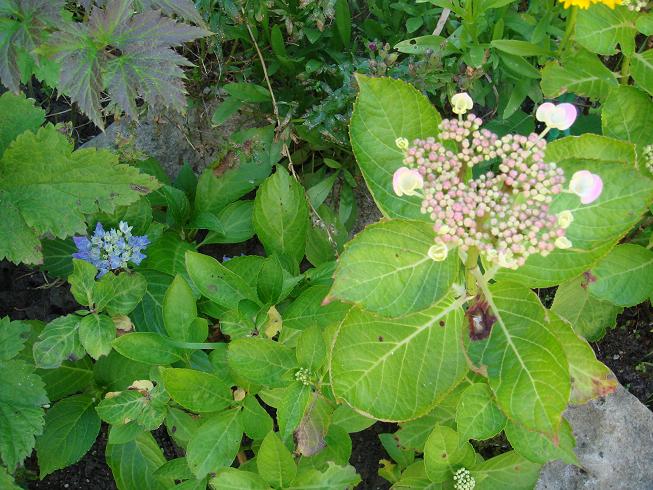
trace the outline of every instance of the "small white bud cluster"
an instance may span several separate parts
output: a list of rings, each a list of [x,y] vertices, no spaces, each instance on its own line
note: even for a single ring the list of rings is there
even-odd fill
[[[310,370],[306,368],[300,368],[295,374],[295,379],[303,384],[303,385],[308,386],[312,383],[312,374]]]
[[[648,1],[646,0],[622,0],[622,5],[626,7],[631,11],[639,12],[644,9],[648,6]]]
[[[474,478],[471,475],[470,471],[463,467],[459,469],[455,472],[453,477],[455,490],[472,490],[475,488],[476,482]]]

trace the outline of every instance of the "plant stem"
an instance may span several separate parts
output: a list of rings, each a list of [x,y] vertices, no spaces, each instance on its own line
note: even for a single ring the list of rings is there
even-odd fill
[[[572,6],[568,17],[567,18],[567,23],[565,33],[560,45],[559,50],[560,55],[567,51],[571,38],[574,33],[578,14],[578,9],[575,5],[573,8]]]
[[[476,281],[473,274],[473,270],[478,269],[479,250],[475,247],[470,248],[465,261],[465,279],[467,294],[472,297],[476,296],[478,290]]]

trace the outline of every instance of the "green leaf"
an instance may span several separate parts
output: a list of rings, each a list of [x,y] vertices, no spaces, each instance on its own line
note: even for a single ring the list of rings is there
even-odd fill
[[[595,341],[602,338],[607,328],[613,328],[616,324],[616,318],[622,309],[606,301],[601,300],[590,294],[588,280],[583,276],[578,276],[560,285],[556,291],[551,310],[566,320],[572,325],[575,332],[590,341]]]
[[[22,488],[17,485],[14,479],[7,471],[3,466],[0,466],[0,487],[6,490],[22,490]]]
[[[349,6],[348,0],[336,0],[335,5],[335,22],[338,33],[344,47],[349,48],[351,41],[352,21],[352,17]]]
[[[148,332],[165,333],[163,314],[163,303],[165,294],[173,279],[170,275],[151,270],[141,270],[140,273],[147,281],[147,288],[141,301],[131,313],[130,317],[138,331]]]
[[[503,428],[506,422],[506,418],[497,406],[492,393],[488,385],[484,383],[475,383],[468,387],[462,394],[456,412],[456,419],[457,429],[462,439],[486,440],[498,434]]]
[[[505,430],[505,434],[513,449],[526,458],[536,463],[544,464],[550,461],[561,460],[568,464],[579,464],[576,456],[574,452],[575,442],[571,426],[564,418],[561,427],[559,441],[555,444],[540,433],[529,431],[519,424],[508,421]]]
[[[73,273],[68,277],[68,281],[71,287],[71,292],[76,301],[80,304],[86,306],[93,306],[93,290],[95,286],[95,281],[98,271],[92,264],[86,261],[77,259],[73,259]]]
[[[136,272],[123,272],[117,275],[112,273],[105,274],[96,284],[93,291],[93,299],[97,310],[100,311],[106,310],[110,315],[126,315],[133,311],[145,294],[147,283],[144,277],[140,274]]]
[[[194,246],[179,238],[178,234],[167,232],[157,241],[147,248],[147,257],[142,263],[140,267],[143,269],[150,269],[174,276],[180,272],[183,276],[186,272],[185,265],[185,253],[188,251],[195,251]]]
[[[269,176],[273,165],[281,158],[281,142],[275,140],[275,134],[274,127],[269,126],[262,128],[254,128],[231,136],[227,152],[215,162],[214,166],[204,171],[198,181],[195,199],[195,212],[210,212],[215,213],[226,227],[229,221],[219,214],[227,205],[241,198],[256,188]]]
[[[318,371],[322,366],[326,358],[327,352],[327,348],[322,331],[316,324],[301,332],[298,338],[296,350],[296,355],[299,365],[313,371]]]
[[[519,40],[507,39],[498,39],[491,41],[490,45],[495,48],[506,53],[518,56],[546,56],[551,55],[550,50],[541,45]]]
[[[17,136],[26,131],[36,132],[39,127],[45,122],[45,111],[39,107],[35,106],[35,101],[32,99],[28,99],[22,94],[17,95],[10,92],[6,92],[0,96],[0,157]]]
[[[0,361],[6,361],[11,359],[17,355],[22,349],[24,344],[30,335],[31,329],[28,324],[20,321],[11,321],[9,316],[0,318]]]
[[[392,177],[395,170],[402,166],[403,154],[395,144],[396,138],[403,137],[411,141],[415,139],[436,136],[441,118],[427,98],[410,85],[404,82],[387,78],[370,78],[360,75],[356,75],[360,90],[350,124],[350,137],[353,150],[366,182],[376,203],[385,216],[427,220],[420,212],[421,202],[417,197],[396,196],[392,188]]]
[[[349,433],[355,433],[364,430],[374,424],[375,420],[364,416],[353,410],[352,408],[345,404],[342,404],[337,406],[332,415],[331,423],[339,426]]]
[[[351,465],[339,466],[329,460],[326,470],[320,471],[313,469],[305,469],[300,471],[291,486],[287,487],[288,490],[331,490],[345,488],[347,489],[356,487],[361,481],[361,477],[357,474],[355,469]]]
[[[321,396],[316,392],[312,392],[309,404],[301,421],[297,428],[293,433],[293,437],[296,447],[294,453],[306,457],[315,456],[325,449],[327,443],[326,441],[333,411],[333,407],[331,401]]]
[[[47,404],[48,400],[41,378],[34,373],[34,368],[23,361],[11,360],[9,361],[0,361],[0,457],[5,466],[12,472],[24,459],[31,454],[35,441],[35,436],[41,434],[44,424],[44,412],[42,406]]]
[[[240,101],[257,103],[264,102],[270,102],[271,100],[270,92],[265,87],[252,83],[229,83],[224,85],[224,90],[230,95]]]
[[[265,437],[257,454],[256,460],[258,471],[261,476],[267,483],[276,488],[286,488],[294,479],[297,473],[297,467],[291,453],[283,444],[275,432],[271,432]]]
[[[76,252],[77,248],[72,240],[67,240],[57,239],[51,240],[45,239],[41,242],[44,259],[42,269],[46,271],[48,275],[53,277],[66,278],[73,272],[73,261],[72,254]]]
[[[228,358],[229,367],[236,374],[252,383],[273,387],[285,385],[282,376],[296,366],[293,350],[277,342],[262,338],[238,338],[229,343]]]
[[[75,233],[86,234],[84,215],[100,211],[111,212],[118,206],[129,205],[141,196],[160,187],[156,180],[127,165],[119,165],[117,157],[106,150],[84,149],[74,151],[71,143],[53,125],[39,129],[36,133],[26,132],[18,136],[5,152],[0,161],[0,201],[6,214],[0,222],[0,258],[6,257],[15,263],[21,262],[36,263],[43,261],[37,237],[47,233],[59,238],[64,238]]]
[[[257,290],[258,296],[263,303],[267,305],[276,305],[280,297],[283,289],[284,277],[284,272],[282,266],[277,257],[274,255],[265,259],[258,274],[257,281]]]
[[[116,328],[112,319],[106,315],[90,314],[81,319],[79,323],[79,340],[86,351],[94,360],[104,355],[108,355],[112,347],[112,343],[116,334]]]
[[[339,323],[352,306],[338,301],[332,301],[323,306],[322,303],[329,291],[330,287],[325,285],[315,285],[302,292],[290,305],[284,312],[283,316],[284,326],[290,328],[297,330],[302,330],[316,326],[322,330],[327,327]]]
[[[653,95],[653,50],[648,50],[642,53],[636,52],[632,55],[631,62],[631,75],[638,85],[649,93],[649,95]]]
[[[545,311],[535,294],[524,287],[503,283],[495,283],[489,290],[490,296],[486,298],[496,319],[483,354],[482,362],[486,365],[489,383],[496,396],[497,404],[508,417],[519,421],[528,429],[540,432],[553,439],[558,433],[563,413],[569,399],[570,387],[570,377],[564,351],[560,343],[545,327]]]
[[[174,484],[174,479],[167,477],[156,477],[153,473],[167,461],[151,434],[147,432],[139,435],[133,441],[118,445],[107,445],[106,456],[107,463],[111,469],[118,490],[163,490],[171,488]]]
[[[187,409],[198,413],[219,411],[229,406],[233,401],[231,390],[229,385],[215,375],[191,369],[174,369],[170,368],[161,370],[162,377],[166,390],[177,403]]]
[[[203,478],[210,473],[231,465],[240,447],[243,432],[239,417],[239,411],[233,410],[221,413],[209,419],[199,427],[196,433],[189,442],[186,456],[189,466],[196,478]]]
[[[232,96],[224,99],[215,109],[211,118],[211,123],[215,126],[220,126],[238,111],[242,107],[243,103],[240,99],[234,96]]]
[[[576,26],[575,40],[589,51],[603,55],[613,55],[617,53],[616,45],[620,44],[621,52],[630,57],[635,50],[635,38],[637,31],[635,24],[638,14],[626,8],[610,8],[606,5],[599,4],[590,9],[579,10]]]
[[[253,219],[254,228],[268,255],[276,254],[290,258],[297,266],[304,256],[306,236],[309,224],[309,216],[308,207],[302,186],[282,167],[278,166],[276,172],[264,182],[258,190],[256,195]]]
[[[581,50],[559,61],[555,60],[547,63],[542,70],[541,88],[544,96],[548,98],[556,98],[565,93],[572,93],[594,99],[604,100],[612,89],[618,86],[618,82],[614,73],[605,66],[597,56],[584,50]]]
[[[112,344],[114,349],[123,356],[135,361],[146,364],[157,365],[168,365],[181,360],[183,351],[171,345],[169,341],[162,335],[156,333],[144,332],[133,332],[115,339]]]
[[[416,55],[424,55],[428,49],[429,50],[435,53],[441,53],[448,42],[442,36],[428,35],[404,40],[394,45],[394,49],[402,53]]]
[[[193,480],[194,476],[190,470],[185,457],[180,457],[168,461],[156,470],[155,474],[158,476],[170,477],[176,480]]]
[[[108,356],[101,358],[93,364],[93,369],[96,383],[108,391],[119,391],[127,389],[136,379],[149,379],[151,368],[149,365],[131,360],[119,354],[117,351],[113,350]]]
[[[240,417],[245,434],[254,440],[262,440],[273,428],[273,422],[270,416],[260,404],[254,395],[248,394],[243,402],[241,415]]]
[[[107,444],[124,444],[134,440],[139,435],[146,431],[142,426],[135,421],[132,421],[127,424],[121,425],[113,425],[110,429]]]
[[[89,395],[76,395],[60,401],[47,411],[45,418],[45,428],[43,434],[36,440],[36,448],[41,478],[59,469],[64,468],[79,461],[94,443],[100,429],[100,420],[94,411],[95,399]]]
[[[216,477],[210,480],[211,487],[216,490],[270,490],[270,488],[261,477],[256,474],[248,471],[240,470],[233,468],[225,468],[218,471]]]
[[[311,388],[299,382],[295,382],[286,388],[277,408],[277,418],[281,440],[287,447],[292,448],[294,445],[294,433],[300,424],[309,406],[311,399]]]
[[[424,452],[424,462],[427,475],[433,482],[443,482],[450,475],[452,476],[456,466],[469,459],[470,449],[473,459],[474,451],[469,443],[461,439],[457,433],[451,428],[444,426],[436,425],[426,441]]]
[[[223,233],[211,232],[208,233],[202,244],[207,244],[222,243],[226,244],[243,242],[253,237],[255,233],[252,220],[253,220],[254,201],[247,201],[239,200],[228,205],[217,213],[217,217],[223,225]]]
[[[354,307],[341,322],[332,350],[330,369],[334,394],[365,415],[383,420],[400,421],[419,417],[431,410],[438,400],[460,381],[467,371],[467,367],[461,343],[463,324],[461,300],[454,300],[449,295],[435,305],[426,310],[396,319],[389,319]]]
[[[96,409],[97,413],[103,421],[113,425],[123,425],[137,419],[142,413],[147,400],[140,392],[131,390],[120,392],[115,396],[105,398],[97,405]]]
[[[618,385],[617,379],[607,366],[597,360],[594,352],[586,340],[576,334],[569,324],[553,313],[550,318],[548,328],[555,337],[559,339],[568,361],[571,380],[571,388],[570,403],[578,405],[583,404],[594,398],[605,396],[615,391]]]
[[[514,451],[510,451],[487,460],[476,466],[472,472],[472,476],[477,479],[477,484],[474,490],[493,490],[497,489],[508,490],[529,490],[534,488],[538,480],[540,472],[541,465],[529,461]]]
[[[591,294],[602,300],[610,302],[618,306],[634,306],[646,300],[653,291],[653,251],[635,244],[619,244],[611,252],[593,267],[591,272],[596,280],[589,280],[589,290]]]
[[[37,372],[45,383],[46,391],[51,402],[58,400],[65,397],[85,390],[89,385],[93,383],[93,364],[89,357],[85,357],[76,362],[64,361],[60,367],[55,369],[39,369]]]
[[[632,142],[640,148],[649,144],[653,141],[653,102],[650,96],[634,87],[628,86],[621,86],[617,89],[613,90],[605,101],[601,114],[603,131],[604,135]]]
[[[255,289],[250,286],[245,279],[227,268],[212,257],[195,252],[186,252],[186,267],[193,282],[204,296],[223,308],[230,309],[237,309],[241,300],[246,299],[258,303],[258,298]]]
[[[47,324],[33,347],[33,352],[36,366],[42,368],[50,369],[59,367],[64,360],[76,361],[85,355],[85,351],[79,339],[78,332],[79,325],[81,318],[76,315],[67,315],[58,318]]]
[[[169,434],[177,444],[184,448],[186,448],[189,441],[193,437],[201,423],[199,419],[185,411],[172,407],[171,406],[168,410],[165,421],[166,428]]]
[[[443,296],[458,276],[459,260],[454,252],[444,261],[438,262],[431,259],[428,254],[428,250],[434,243],[433,225],[415,221],[394,220],[385,221],[369,226],[348,243],[338,262],[334,284],[328,296],[341,300],[353,302],[371,311],[393,317],[421,310],[433,304]]]
[[[166,292],[163,302],[163,315],[165,328],[168,336],[174,339],[187,342],[203,342],[206,338],[207,332],[198,331],[192,327],[197,326],[194,321],[197,317],[197,310],[195,298],[191,289],[186,281],[179,275],[177,275]]]

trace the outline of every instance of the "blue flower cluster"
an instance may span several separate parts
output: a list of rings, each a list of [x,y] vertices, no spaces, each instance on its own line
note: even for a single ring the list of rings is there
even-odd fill
[[[138,266],[146,256],[142,252],[150,243],[146,235],[140,236],[135,236],[131,234],[132,227],[125,222],[121,221],[117,229],[112,229],[105,231],[101,223],[97,223],[94,234],[90,239],[84,236],[72,237],[78,250],[72,257],[87,261],[94,265],[99,271],[97,278],[103,277],[109,270],[123,269],[127,268],[128,261]]]

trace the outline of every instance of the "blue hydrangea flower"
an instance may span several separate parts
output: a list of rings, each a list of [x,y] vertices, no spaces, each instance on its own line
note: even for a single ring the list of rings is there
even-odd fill
[[[105,231],[101,223],[97,223],[94,233],[90,238],[85,236],[78,236],[72,237],[78,250],[72,257],[87,261],[94,265],[98,270],[97,279],[106,274],[109,270],[126,269],[129,261],[138,266],[146,256],[142,252],[150,243],[146,235],[140,236],[135,236],[131,234],[132,227],[122,220],[117,229],[112,229]]]

